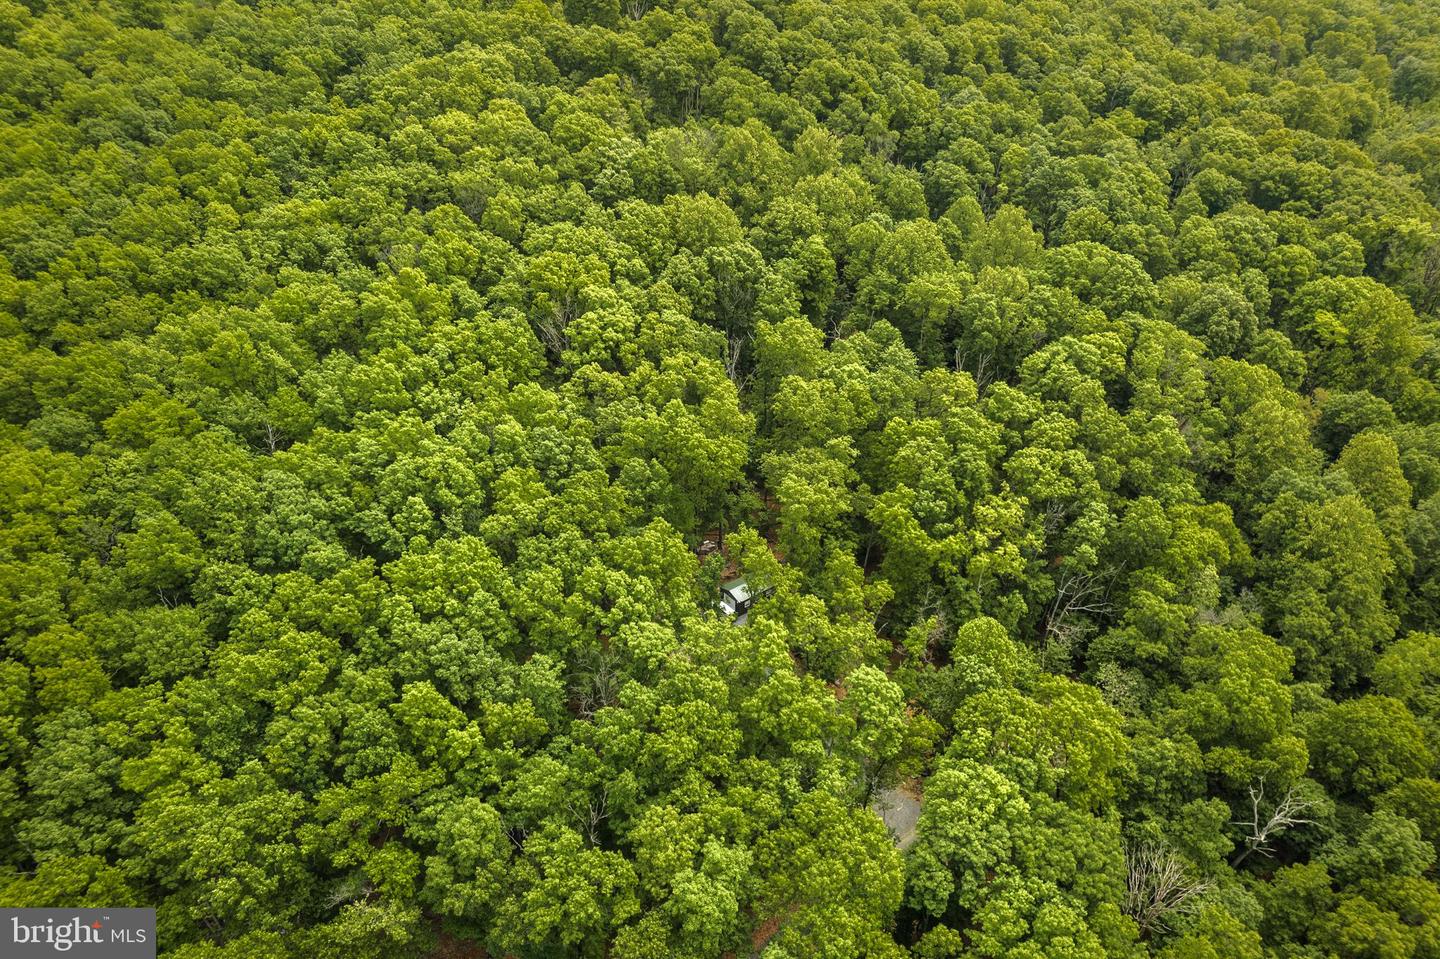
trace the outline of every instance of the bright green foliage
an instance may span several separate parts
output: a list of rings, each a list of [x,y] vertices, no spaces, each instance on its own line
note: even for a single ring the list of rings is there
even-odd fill
[[[0,904],[155,906],[163,954],[195,959],[266,957],[1004,957],[1008,959],[1434,959],[1440,942],[1440,7],[1436,1],[676,0],[0,1]],[[742,575],[758,596],[742,623],[717,614],[718,585]]]
[[[1311,720],[1306,731],[1312,758],[1312,767],[1318,778],[1341,793],[1357,793],[1363,796],[1376,795],[1408,777],[1422,776],[1430,771],[1434,759],[1426,744],[1423,729],[1402,702],[1388,697],[1367,696],[1329,706]]]

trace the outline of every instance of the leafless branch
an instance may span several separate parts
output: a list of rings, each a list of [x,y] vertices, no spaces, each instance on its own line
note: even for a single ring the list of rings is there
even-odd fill
[[[1108,600],[1108,585],[1113,576],[1102,576],[1086,572],[1064,572],[1059,578],[1055,597],[1046,613],[1044,642],[1047,655],[1052,644],[1065,648],[1076,636],[1081,627],[1073,619],[1080,615],[1103,616],[1113,608]]]
[[[326,907],[330,909],[355,901],[365,902],[373,898],[379,892],[370,881],[359,875],[352,875],[341,880],[332,887],[325,900]]]
[[[621,683],[621,679],[616,662],[612,656],[602,652],[591,657],[585,667],[574,674],[574,683],[577,711],[582,719],[592,719],[597,711],[615,702]]]
[[[268,452],[273,455],[280,446],[283,441],[283,437],[279,430],[276,429],[273,424],[266,422],[264,427],[265,431],[264,439]]]
[[[994,355],[994,351],[984,351],[978,353],[974,360],[975,364],[974,376],[978,390],[983,396],[986,387],[993,377],[993,371],[987,370],[987,366]],[[969,352],[962,352],[962,348],[957,346],[955,353],[955,370],[960,371],[966,371],[971,359]]]
[[[729,339],[725,362],[726,376],[739,388],[743,386],[739,373],[741,360],[747,337],[740,335],[732,335]]]
[[[1069,507],[1061,501],[1051,500],[1047,504],[1042,520],[1044,533],[1047,539],[1060,530],[1069,513]]]
[[[1162,843],[1142,842],[1126,846],[1127,883],[1124,911],[1135,920],[1143,935],[1168,930],[1167,919],[1173,915],[1194,912],[1200,899],[1214,887],[1209,880],[1191,877],[1185,863],[1178,854]]]
[[[536,322],[536,331],[543,344],[557,355],[561,354],[569,347],[567,331],[572,309],[571,302],[567,299],[552,306],[551,316]]]
[[[574,800],[566,805],[571,814],[579,823],[591,846],[599,846],[599,827],[609,816],[608,796],[609,788],[608,783],[602,783],[599,798],[589,799],[584,805]]]
[[[1237,867],[1253,853],[1258,852],[1268,857],[1273,854],[1272,838],[1292,826],[1311,824],[1315,821],[1303,817],[1313,808],[1314,803],[1297,796],[1295,789],[1291,788],[1263,821],[1261,810],[1264,801],[1265,781],[1262,776],[1257,784],[1249,787],[1252,810],[1252,819],[1248,821],[1234,821],[1232,825],[1241,826],[1250,832],[1245,838],[1245,848],[1231,862],[1232,867]]]

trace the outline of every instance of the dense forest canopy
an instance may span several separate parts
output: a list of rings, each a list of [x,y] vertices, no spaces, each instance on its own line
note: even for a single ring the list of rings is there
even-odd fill
[[[0,0],[0,905],[155,905],[163,953],[183,959],[457,957],[1007,957],[1011,959],[1436,959],[1440,945],[1440,10],[1437,0],[582,0],[475,3],[456,0]],[[719,582],[738,575],[768,590],[741,625],[714,611]],[[902,845],[878,814],[897,796],[923,796],[918,825]]]

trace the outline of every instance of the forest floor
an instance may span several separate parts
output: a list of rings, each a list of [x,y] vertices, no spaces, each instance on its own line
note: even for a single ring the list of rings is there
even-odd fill
[[[894,787],[880,791],[872,802],[870,808],[880,816],[890,830],[899,849],[903,851],[911,845],[916,837],[916,828],[923,804],[918,780],[911,780]]]

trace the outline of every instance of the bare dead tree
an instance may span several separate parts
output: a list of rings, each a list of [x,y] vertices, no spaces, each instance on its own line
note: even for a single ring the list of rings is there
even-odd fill
[[[993,372],[986,369],[994,354],[993,351],[982,351],[975,358],[975,365],[974,376],[978,392],[983,395],[986,387],[993,377]],[[966,371],[971,359],[969,352],[962,352],[961,347],[957,346],[955,353],[955,370],[960,371]]]
[[[1070,507],[1062,501],[1051,500],[1046,503],[1045,511],[1042,519],[1044,534],[1047,540],[1061,529],[1065,520],[1069,515]]]
[[[1085,572],[1065,572],[1059,577],[1056,594],[1046,613],[1043,657],[1047,657],[1052,644],[1066,649],[1076,637],[1082,627],[1074,618],[1083,615],[1101,616],[1109,613],[1112,607],[1108,599],[1108,584],[1111,577]]]
[[[986,351],[979,354],[976,361],[975,379],[977,391],[983,393],[993,377],[993,372],[988,368],[994,352]]]
[[[641,20],[649,8],[648,0],[629,0],[626,6],[627,12],[630,18],[635,21]]]
[[[571,305],[569,297],[553,306],[550,316],[538,321],[536,325],[536,331],[544,346],[557,355],[562,354],[568,347],[568,325],[571,318]]]
[[[1288,790],[1280,802],[1274,806],[1268,817],[1262,817],[1261,809],[1264,802],[1265,780],[1262,776],[1257,784],[1249,787],[1253,815],[1249,821],[1234,821],[1232,825],[1241,826],[1250,832],[1244,839],[1245,847],[1231,862],[1231,867],[1237,867],[1256,851],[1267,857],[1273,855],[1272,839],[1280,833],[1294,826],[1311,824],[1315,821],[1303,817],[1314,807],[1314,803],[1298,796],[1294,787]]]
[[[579,824],[591,846],[597,847],[600,845],[599,830],[602,823],[609,818],[608,796],[609,788],[608,783],[602,783],[599,796],[584,803],[573,801],[567,804],[567,809]]]
[[[369,880],[358,872],[345,877],[332,886],[325,900],[326,907],[332,909],[345,904],[358,901],[363,902],[369,901],[377,895],[378,891]]]
[[[743,383],[740,377],[740,363],[747,337],[742,335],[730,335],[728,343],[728,347],[725,359],[725,369],[727,377],[739,388],[743,387]]]
[[[1107,597],[1107,578],[1087,572],[1062,573],[1058,584],[1056,596],[1051,605],[1050,620],[1057,624],[1052,628],[1059,629],[1059,623],[1068,617],[1078,614],[1104,614],[1112,609]]]
[[[702,95],[701,83],[697,80],[688,86],[681,94],[681,117],[687,119],[700,112]]]
[[[1175,851],[1162,843],[1146,841],[1127,845],[1125,852],[1127,879],[1124,912],[1135,920],[1142,933],[1147,934],[1168,930],[1168,918],[1174,915],[1194,912],[1201,898],[1213,888],[1213,883],[1206,879],[1192,877],[1183,860]]]
[[[614,656],[602,651],[586,658],[580,669],[572,675],[572,679],[577,711],[580,717],[587,720],[592,719],[597,711],[614,703],[619,691],[621,679]]]
[[[273,424],[266,422],[264,426],[264,442],[269,453],[273,455],[284,441],[281,433]]]

